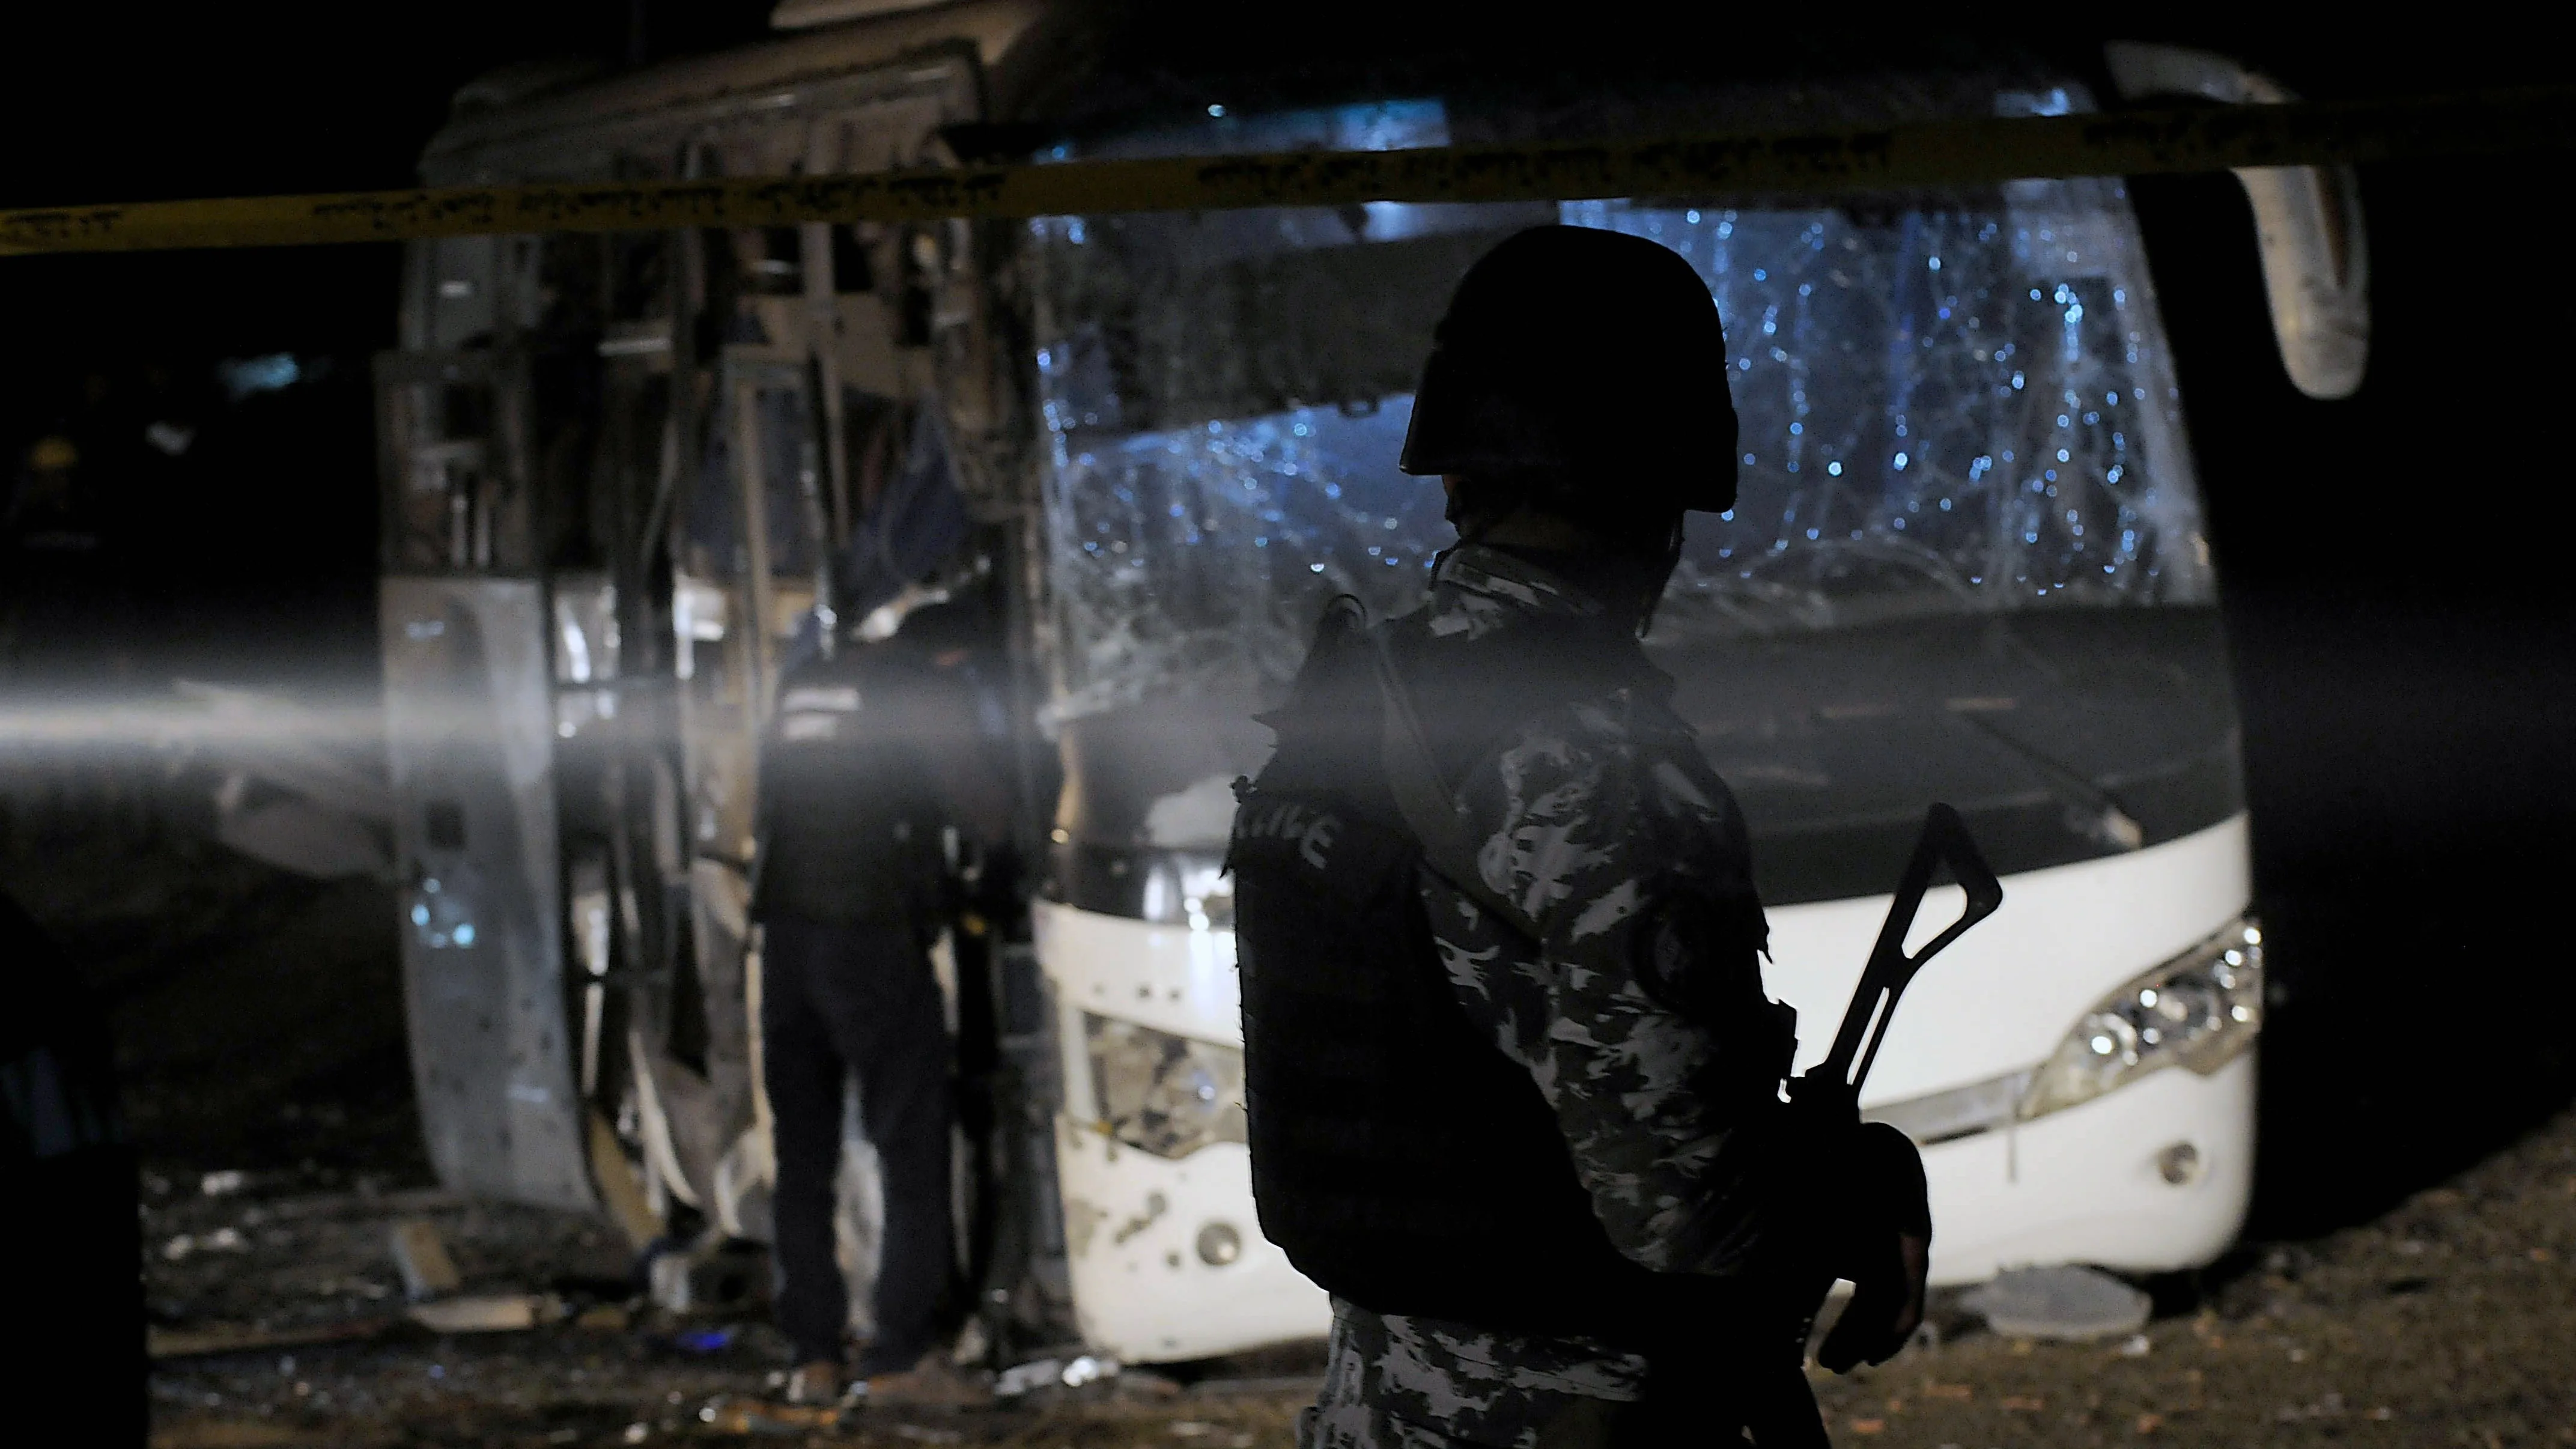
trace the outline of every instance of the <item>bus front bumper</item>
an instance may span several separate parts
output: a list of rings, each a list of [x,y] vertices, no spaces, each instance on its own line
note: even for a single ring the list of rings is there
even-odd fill
[[[1331,1324],[1328,1299],[1258,1230],[1251,1193],[1248,1149],[1238,1143],[1216,1143],[1175,1161],[1120,1144],[1090,1127],[1059,1117],[1057,1161],[1077,1322],[1086,1345],[1129,1362],[1165,1362],[1217,1356],[1288,1341],[1323,1337]]]
[[[2139,1273],[2184,1269],[2211,1262],[2237,1238],[2253,1181],[2255,1052],[2248,1050],[2206,1077],[2182,1068],[2154,1072],[2090,1102],[2040,1118],[1934,1144],[1922,1150],[1937,1225],[1931,1267],[1935,1285],[1974,1284],[2011,1267],[2074,1262]],[[1058,1122],[1058,1150],[1074,1298],[1084,1340],[1130,1362],[1184,1361],[1324,1335],[1330,1325],[1327,1298],[1259,1233],[1250,1194],[1247,1149],[1218,1143],[1178,1160],[1155,1157],[1067,1119]]]
[[[2234,1242],[2244,1219],[2252,1185],[2256,1049],[2247,1049],[2206,1077],[2181,1067],[2153,1072],[2080,1106],[1926,1147],[1922,1153],[1935,1213],[1931,1273],[1935,1285],[1973,1284],[2011,1267],[2073,1262],[2132,1272],[2154,1272],[2204,1266]]]

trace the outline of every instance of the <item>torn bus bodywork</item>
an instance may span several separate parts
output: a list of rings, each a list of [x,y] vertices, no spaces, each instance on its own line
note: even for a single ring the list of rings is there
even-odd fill
[[[2204,1262],[2236,1231],[2251,1127],[2248,937],[2234,717],[2181,413],[2134,224],[2117,182],[2042,181],[1823,204],[1789,197],[1347,208],[425,241],[406,252],[400,350],[379,360],[387,707],[414,1061],[433,1162],[455,1187],[612,1215],[640,1245],[674,1232],[765,1238],[770,1157],[756,1068],[758,964],[747,925],[758,743],[782,669],[852,605],[881,631],[929,596],[974,596],[994,624],[1019,859],[1044,864],[942,944],[969,1146],[959,1269],[997,1341],[1085,1340],[1131,1359],[1199,1357],[1321,1331],[1323,1300],[1258,1233],[1244,1157],[1222,787],[1267,749],[1250,717],[1286,681],[1331,593],[1407,608],[1447,535],[1436,493],[1392,471],[1431,322],[1467,261],[1512,229],[1553,220],[1639,231],[1683,252],[1720,296],[1746,424],[1745,502],[1694,537],[1651,647],[1745,804],[1774,917],[1780,991],[1802,1005],[1840,1000],[1922,803],[1958,802],[2017,903],[1920,994],[1863,1106],[1927,1140],[1952,1280],[2027,1261]],[[1586,53],[1553,67],[1390,32],[1303,61],[1127,7],[974,0],[801,29],[746,49],[601,79],[520,71],[470,87],[422,163],[429,184],[738,176],[941,164],[1811,127],[2086,108],[2113,89],[2103,66],[2000,52],[1928,67],[1901,47],[1723,71],[1678,54]],[[2066,1056],[2074,1025],[2119,1018],[2148,979],[2208,1010],[2109,1064]],[[900,558],[901,517],[928,489],[954,495],[969,523],[946,558]],[[872,1271],[872,1157],[852,1129],[841,1228],[855,1275]],[[2320,292],[2304,374],[2358,377],[2349,308]],[[2142,1132],[2202,1164],[2156,1199],[2103,1136]],[[2136,1253],[2067,1225],[2111,1215]]]

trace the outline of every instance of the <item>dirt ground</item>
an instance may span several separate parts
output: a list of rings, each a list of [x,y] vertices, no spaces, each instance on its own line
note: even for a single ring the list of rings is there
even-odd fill
[[[469,1288],[552,1291],[566,1317],[532,1332],[440,1336],[409,1325],[367,1339],[168,1358],[155,1367],[156,1445],[169,1449],[262,1445],[560,1445],[801,1438],[817,1443],[1029,1446],[1286,1445],[1309,1379],[1131,1371],[1045,1403],[962,1415],[860,1414],[825,1428],[744,1417],[746,1405],[769,1397],[785,1349],[764,1323],[673,1320],[621,1303],[620,1256],[603,1225],[532,1210],[465,1205],[431,1192],[313,1194],[254,1179],[239,1190],[208,1197],[202,1183],[167,1182],[148,1206],[148,1282],[165,1340],[256,1325],[275,1332],[394,1313],[402,1299],[387,1240],[393,1220],[423,1216],[441,1227]],[[2417,1194],[2378,1220],[2302,1244],[2275,1246],[2195,1284],[2158,1284],[2165,1309],[2143,1335],[2080,1346],[1996,1338],[1956,1311],[1936,1315],[1943,1333],[1878,1369],[1817,1383],[1837,1441],[1932,1446],[2173,1442],[2214,1445],[2340,1443],[2491,1446],[2576,1443],[2576,1111],[2450,1182]]]

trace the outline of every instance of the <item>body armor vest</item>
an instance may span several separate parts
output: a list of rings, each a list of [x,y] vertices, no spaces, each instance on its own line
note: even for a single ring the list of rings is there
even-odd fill
[[[1730,1284],[1697,1275],[1652,1273],[1620,1254],[1599,1224],[1553,1115],[1528,1071],[1479,1034],[1452,995],[1417,886],[1425,852],[1395,801],[1384,762],[1385,710],[1371,655],[1383,643],[1425,714],[1423,733],[1451,781],[1548,708],[1608,695],[1649,668],[1632,643],[1582,621],[1534,619],[1476,641],[1439,641],[1398,619],[1373,642],[1358,624],[1329,618],[1286,706],[1268,717],[1278,748],[1257,781],[1243,785],[1232,846],[1252,1168],[1261,1228],[1306,1276],[1373,1312],[1429,1316],[1530,1335],[1587,1336],[1645,1351],[1702,1333],[1726,1312]]]

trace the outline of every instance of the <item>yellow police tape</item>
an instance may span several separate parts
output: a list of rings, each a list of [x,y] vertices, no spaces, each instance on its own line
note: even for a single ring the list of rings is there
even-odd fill
[[[2576,87],[2559,86],[2405,98],[2238,107],[2158,107],[2068,116],[1949,120],[1830,132],[1361,152],[1298,153],[926,169],[864,174],[460,188],[80,206],[0,212],[0,254],[294,245],[476,235],[1204,210],[1367,202],[1488,202],[1642,196],[1715,200],[1764,195],[1822,196],[1995,183],[2017,178],[2133,175],[2560,150],[2576,147]]]

